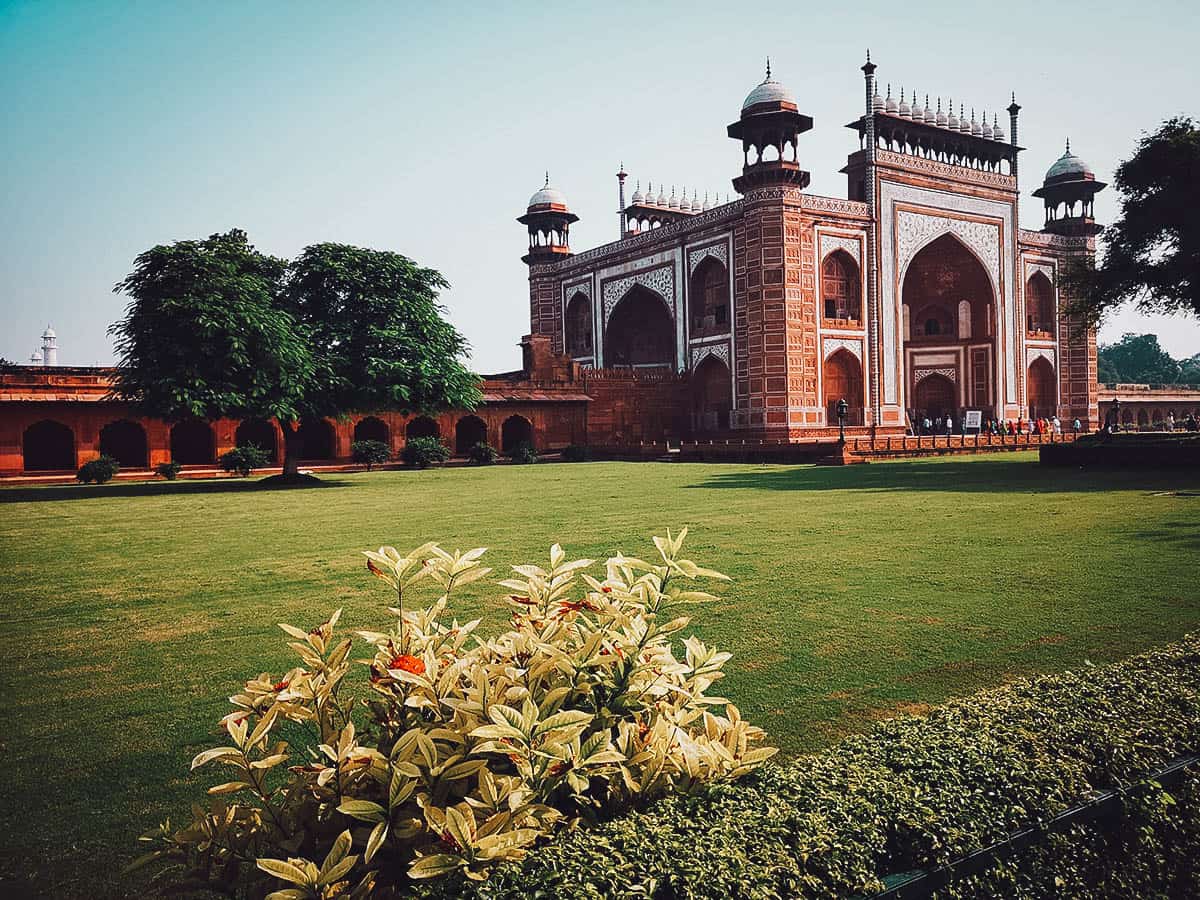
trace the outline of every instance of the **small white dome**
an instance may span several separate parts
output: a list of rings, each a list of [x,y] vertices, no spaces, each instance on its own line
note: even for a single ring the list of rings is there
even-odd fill
[[[1072,153],[1068,140],[1066,149],[1062,156],[1050,167],[1045,176],[1045,181],[1071,176],[1082,177],[1094,177],[1093,172],[1085,161]]]
[[[747,95],[742,105],[743,114],[752,107],[761,104],[768,103],[797,105],[793,93],[782,84],[771,77],[770,69],[768,64],[766,78]]]
[[[872,101],[872,108],[873,112],[884,112],[884,100],[876,89]]]
[[[914,93],[913,98],[912,119],[917,122],[925,122],[927,116],[925,107],[920,102],[916,94]]]
[[[941,108],[941,101],[939,97],[935,120],[935,124],[939,127],[947,128],[948,120],[946,115]]]
[[[949,105],[949,112],[946,119],[946,126],[949,130],[958,131],[960,127],[959,117],[954,113],[952,99]]]
[[[55,338],[56,334],[49,324],[48,324],[42,335],[43,338]]]
[[[656,205],[665,208],[669,205],[662,186],[660,182],[660,190],[656,199]]]
[[[546,180],[544,186],[532,195],[527,205],[530,208],[537,206],[548,205],[558,205],[566,207],[567,203],[565,196],[562,192],[550,185],[547,172]]]
[[[999,125],[998,116],[994,116],[992,132],[992,139],[995,141],[1006,141],[1006,134],[1002,126]]]
[[[974,108],[972,111],[972,117],[970,123],[970,131],[973,136],[982,137],[983,133],[981,124],[977,121]]]
[[[686,189],[684,189],[679,205],[679,209],[684,212],[691,212],[691,204],[686,193]]]
[[[885,112],[892,115],[896,114],[898,110],[898,105],[895,99],[891,95],[891,87],[889,83],[888,87],[887,96],[885,100]]]
[[[963,104],[960,104],[959,121],[959,130],[961,133],[970,134],[971,130],[971,124],[970,120],[966,119],[964,111]]]
[[[641,191],[640,186],[640,179],[636,185],[635,191],[632,196],[631,201],[632,205],[638,205],[642,204],[644,200],[644,196]]]
[[[912,108],[905,99],[905,93],[902,88],[901,97],[897,111],[898,115],[903,118],[912,119]]]
[[[679,201],[676,195],[674,185],[667,205],[669,209],[679,210]]]

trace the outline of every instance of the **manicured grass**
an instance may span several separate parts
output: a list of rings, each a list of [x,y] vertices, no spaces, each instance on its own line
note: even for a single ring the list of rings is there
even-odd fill
[[[347,628],[387,626],[387,593],[366,572],[359,550],[387,543],[403,548],[434,538],[448,548],[487,545],[492,566],[541,561],[555,539],[576,555],[602,558],[612,550],[649,554],[649,535],[688,524],[690,556],[735,578],[719,604],[694,608],[694,629],[735,654],[721,689],[790,753],[819,747],[877,717],[906,712],[1016,676],[1116,658],[1181,635],[1200,624],[1197,555],[1200,544],[1200,474],[1173,472],[1093,472],[1040,468],[1031,453],[837,468],[612,463],[332,475],[322,488],[264,491],[239,481],[0,489],[0,557],[5,575],[0,634],[0,707],[6,776],[0,780],[0,895],[111,897],[135,890],[115,873],[135,852],[133,837],[168,814],[180,820],[211,778],[189,776],[186,763],[213,740],[228,697],[248,675],[291,665],[277,621],[310,627],[341,605]],[[455,603],[461,617],[503,618],[485,581]]]

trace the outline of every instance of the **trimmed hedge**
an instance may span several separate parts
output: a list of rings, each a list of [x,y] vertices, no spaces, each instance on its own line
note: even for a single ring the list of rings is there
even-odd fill
[[[426,897],[523,898],[710,898],[722,900],[869,895],[883,888],[882,876],[947,863],[1086,800],[1091,790],[1131,785],[1116,819],[1072,826],[993,868],[936,893],[936,897],[1200,897],[1200,775],[1193,768],[1169,794],[1143,779],[1175,758],[1200,749],[1200,636],[1191,635],[1179,643],[1108,666],[1028,679],[939,707],[926,717],[891,719],[822,753],[771,766],[738,783],[716,786],[699,796],[673,798],[599,826],[566,832],[519,863],[500,867],[486,883],[470,884],[454,879],[417,888]]]

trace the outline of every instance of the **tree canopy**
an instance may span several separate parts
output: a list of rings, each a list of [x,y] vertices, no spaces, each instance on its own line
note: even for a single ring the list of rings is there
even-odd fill
[[[1072,295],[1079,298],[1073,308],[1095,324],[1105,312],[1131,301],[1144,311],[1163,313],[1187,312],[1200,317],[1200,215],[1200,130],[1190,118],[1171,118],[1152,133],[1141,136],[1133,156],[1118,166],[1113,183],[1121,195],[1120,217],[1103,231],[1103,252],[1099,264],[1084,261],[1064,274],[1064,282]]]
[[[450,407],[473,408],[479,402],[478,378],[461,363],[467,342],[443,317],[437,296],[448,284],[440,274],[398,254],[329,243],[308,246],[291,264],[258,252],[239,229],[205,239],[157,246],[137,256],[133,272],[114,289],[131,297],[124,318],[112,327],[119,359],[114,394],[137,404],[145,413],[170,419],[276,417],[285,431],[285,472],[294,472],[298,458],[296,424],[304,417],[339,417],[350,413],[390,410],[431,412]]]
[[[1171,384],[1200,384],[1200,354],[1181,360],[1176,360],[1160,346],[1156,335],[1148,334],[1136,335],[1127,332],[1118,342],[1108,345],[1101,345],[1098,351],[1098,380],[1104,383]]]

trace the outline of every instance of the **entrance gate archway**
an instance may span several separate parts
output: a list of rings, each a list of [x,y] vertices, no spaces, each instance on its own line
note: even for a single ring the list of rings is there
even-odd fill
[[[605,333],[604,350],[604,362],[606,366],[675,367],[675,331],[671,314],[663,298],[641,285],[635,285],[617,304],[609,318]]]
[[[725,363],[717,357],[710,354],[700,364],[691,375],[692,413],[693,429],[698,432],[724,431],[730,427],[730,415],[733,403],[730,371]]]
[[[848,407],[846,425],[861,425],[863,420],[863,382],[861,368],[857,357],[844,348],[838,350],[825,360],[822,373],[827,422],[830,426],[839,424],[837,409],[838,402],[844,399]]]
[[[939,419],[944,420],[948,414],[957,418],[958,405],[956,384],[945,376],[937,373],[931,373],[923,377],[916,385],[914,400],[916,411],[919,416],[927,415],[937,423]]]

